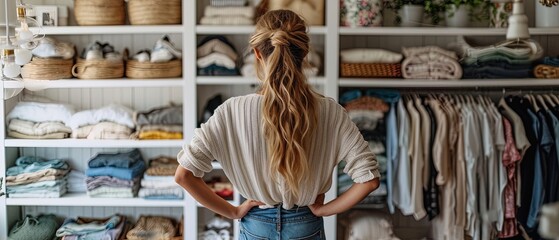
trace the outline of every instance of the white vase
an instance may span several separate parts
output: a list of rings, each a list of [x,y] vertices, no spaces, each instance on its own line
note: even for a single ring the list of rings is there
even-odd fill
[[[423,19],[424,7],[421,5],[404,5],[399,11],[399,15],[401,18],[401,26],[404,27],[416,27],[421,26]]]
[[[456,7],[456,5],[451,5],[451,8],[446,11],[445,15],[446,25],[449,27],[466,27],[469,25],[470,21],[469,11],[468,7],[464,5],[460,5],[459,7]]]
[[[559,8],[558,6],[548,7],[544,6],[537,0],[535,0],[535,5],[536,3],[535,10],[535,26],[538,27],[559,27]]]

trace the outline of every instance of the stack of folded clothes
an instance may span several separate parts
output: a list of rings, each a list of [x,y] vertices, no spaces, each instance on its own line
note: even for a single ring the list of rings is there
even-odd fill
[[[225,76],[238,75],[238,70],[236,62],[238,58],[235,48],[224,36],[209,36],[201,41],[197,48],[197,69],[199,76]]]
[[[47,198],[58,198],[66,193],[66,175],[69,170],[68,164],[64,161],[56,159],[48,160],[42,158],[29,156],[24,156],[16,159],[16,165],[9,168],[6,172],[6,191],[8,197],[17,198],[31,197],[32,198],[39,198],[43,197]]]
[[[111,105],[98,109],[88,110],[75,113],[71,118],[68,125],[72,130],[72,138],[101,139],[129,139],[135,126],[132,117],[133,111],[126,107],[116,104],[111,104]]]
[[[89,167],[86,171],[87,194],[91,197],[120,198],[129,198],[136,197],[140,186],[140,178],[145,169],[145,163],[139,150],[135,149],[129,152],[117,153],[99,153],[88,162]]]
[[[254,25],[254,20],[255,10],[253,6],[247,6],[247,0],[211,0],[210,5],[206,6],[204,12],[204,16],[200,19],[200,24],[205,25]]]
[[[158,157],[149,161],[149,166],[144,174],[144,177],[141,182],[141,188],[139,192],[139,197],[147,199],[170,200],[183,199],[183,189],[175,183],[174,177],[176,169],[179,165],[176,158],[164,157]]]
[[[223,198],[227,200],[233,200],[233,187],[231,183],[227,181],[225,181],[220,177],[215,177],[211,179],[204,182],[216,193],[216,194]]]
[[[462,70],[455,52],[450,51],[434,46],[426,46],[424,47],[417,47],[403,48],[403,53],[405,58],[402,64],[402,73],[404,78],[409,79],[460,79],[462,76]]]
[[[304,66],[303,67],[303,71],[307,77],[312,77],[317,76],[322,65],[322,60],[320,55],[315,51],[311,50],[306,57]],[[257,77],[256,70],[256,59],[254,53],[250,53],[242,59],[244,64],[241,70],[241,74],[246,77]]]
[[[58,159],[48,160],[42,158],[30,156],[24,156],[18,158],[15,163],[16,165],[7,169],[6,174],[6,190],[8,197],[15,198],[56,198],[60,197],[67,192],[67,183],[66,176],[69,171],[69,167],[66,162]]]
[[[137,111],[134,114],[133,120],[137,127],[137,131],[135,132],[134,137],[142,140],[157,139],[183,139],[183,122],[182,105],[175,105],[171,103],[169,106],[166,106],[152,109],[148,111],[142,112]]]
[[[378,92],[374,90],[367,90],[364,95],[360,90],[351,90],[341,95],[340,102],[344,106],[351,120],[356,124],[364,138],[369,144],[370,149],[376,156],[376,160],[378,161],[381,174],[381,183],[378,189],[365,198],[361,203],[384,203],[387,195],[386,176],[387,165],[386,150],[386,134],[387,130],[385,120],[386,113],[390,110],[390,106],[381,98],[383,92]],[[340,194],[348,190],[352,186],[353,182],[349,175],[345,174],[343,170],[346,166],[346,162],[341,161],[338,167],[338,193]]]
[[[30,102],[24,101],[18,103],[7,116],[6,120],[8,124],[7,133],[8,136],[16,138],[29,139],[60,139],[67,138],[71,132],[71,129],[66,126],[74,112],[73,108],[70,106],[62,104],[37,102]]]
[[[534,72],[534,74],[536,78],[547,78],[554,79],[559,78],[559,57],[546,57],[535,67]]]
[[[164,217],[152,216],[141,216],[134,227],[125,235],[128,240],[135,240],[158,239],[166,239],[171,240],[176,238],[178,239],[182,239],[182,237],[177,237],[177,227],[173,220],[169,218]]]
[[[401,69],[402,54],[393,52],[387,50],[381,49],[357,48],[353,48],[340,51],[340,59],[341,63],[340,74],[343,77],[359,77],[382,78],[399,78],[402,76]]]
[[[516,46],[513,42],[496,45],[473,47],[461,36],[456,44],[457,49],[461,52],[462,65],[464,74],[463,78],[471,79],[490,78],[488,79],[511,78],[529,78],[533,76],[533,63],[543,55],[543,51],[540,45],[533,41],[530,47],[522,47]]]
[[[220,217],[216,216],[206,223],[205,227],[203,232],[199,233],[198,240],[230,240],[232,237],[232,224]]]
[[[78,217],[77,219],[67,218],[62,225],[56,232],[56,236],[64,240],[98,239],[117,240],[122,238],[126,232],[128,223],[125,216],[117,215],[106,218],[92,218]]]
[[[74,169],[73,168],[68,175],[67,180],[67,191],[70,193],[83,193],[87,192],[86,177],[84,173]]]
[[[8,237],[9,240],[50,240],[55,239],[56,230],[59,226],[56,215],[49,214],[47,215],[40,215],[35,217],[28,215],[22,220],[15,223],[15,224],[10,231]]]

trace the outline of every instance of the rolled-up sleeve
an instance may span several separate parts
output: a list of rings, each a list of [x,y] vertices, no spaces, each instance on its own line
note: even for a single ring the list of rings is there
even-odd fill
[[[342,172],[348,174],[355,183],[363,183],[374,179],[375,178],[380,178],[380,175],[378,163],[374,154],[370,149],[367,141],[365,141],[358,128],[351,120],[346,112],[342,109],[339,116],[341,121],[339,126],[340,134],[339,138],[341,147],[339,153],[340,160],[346,161],[346,165]]]
[[[222,115],[223,107],[219,106],[214,113],[214,114],[206,123],[202,124],[200,128],[195,129],[193,138],[189,144],[186,144],[178,154],[177,159],[180,165],[186,169],[190,170],[195,177],[203,177],[205,173],[211,172],[213,168],[211,163],[218,155],[219,147],[217,146],[225,144],[221,142],[224,137],[218,137],[225,133],[222,131],[223,125]]]

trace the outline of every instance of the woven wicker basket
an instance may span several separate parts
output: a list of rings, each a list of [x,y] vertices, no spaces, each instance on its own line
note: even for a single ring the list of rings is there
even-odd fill
[[[128,15],[130,24],[135,25],[155,25],[176,24],[180,24],[182,21],[182,11],[181,0],[167,0],[163,1],[157,0],[128,0]]]
[[[72,75],[80,79],[101,79],[122,78],[124,75],[124,65],[123,61],[94,60],[90,60],[78,59],[76,64],[72,67]]]
[[[142,63],[135,60],[128,60],[126,67],[126,77],[131,78],[141,79],[158,78],[165,78],[180,77],[182,74],[182,62],[179,60],[174,60],[169,62],[163,63],[152,63],[150,62]]]
[[[76,19],[78,25],[121,25],[125,24],[125,7],[124,0],[74,0],[74,11]]]
[[[72,78],[72,73],[73,59],[54,59],[40,58],[34,57],[31,62],[23,66],[21,74],[24,79],[41,80],[52,80],[65,79]]]
[[[401,64],[397,63],[397,64],[371,63],[342,63],[341,66],[340,73],[341,77],[360,77],[383,78],[402,78]]]

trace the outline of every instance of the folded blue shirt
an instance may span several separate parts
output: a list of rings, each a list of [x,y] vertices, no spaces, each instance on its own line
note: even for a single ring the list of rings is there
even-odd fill
[[[103,176],[109,176],[126,180],[132,180],[137,177],[143,174],[145,170],[145,161],[138,161],[129,168],[121,168],[106,166],[108,167],[88,168],[86,171],[86,176],[90,177]]]
[[[88,162],[88,166],[91,168],[104,167],[108,166],[122,168],[129,168],[138,161],[143,161],[141,153],[137,148],[133,150],[128,152],[116,153],[99,153]]]
[[[8,168],[6,172],[7,176],[15,176],[24,173],[28,173],[35,172],[47,169],[68,169],[69,167],[65,161],[56,159],[51,160],[47,160],[43,158],[31,156],[21,156],[16,161],[15,166]]]

